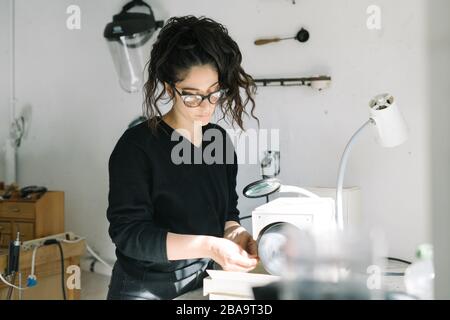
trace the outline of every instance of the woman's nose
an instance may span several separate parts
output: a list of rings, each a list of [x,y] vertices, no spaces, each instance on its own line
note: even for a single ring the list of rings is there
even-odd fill
[[[213,107],[216,105],[211,103],[210,103],[208,99],[205,99],[201,102],[200,107],[205,108]]]

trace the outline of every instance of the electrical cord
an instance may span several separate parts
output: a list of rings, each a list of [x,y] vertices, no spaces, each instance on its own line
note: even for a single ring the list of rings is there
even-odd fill
[[[65,288],[65,274],[64,259],[64,255],[61,243],[58,240],[57,244],[59,248],[61,260],[61,279],[63,298],[65,300],[67,300]]]
[[[66,240],[61,240],[62,242],[72,244],[80,242],[83,240],[86,240],[83,238],[79,238],[76,240],[70,240],[64,239]]]
[[[59,249],[61,261],[61,279],[62,291],[64,300],[67,300],[65,288],[65,280],[64,276],[65,274],[64,259],[64,255],[61,243],[56,239],[50,239],[46,241],[45,241],[43,245],[44,246],[55,244],[57,244]],[[39,246],[35,246],[37,247],[34,247],[32,256],[31,273],[27,280],[27,285],[28,287],[32,287],[36,285],[37,283],[37,279],[35,273],[35,266],[37,250],[41,247]],[[73,241],[67,240],[63,240],[63,242],[71,243],[75,243],[80,241],[84,239],[80,239],[80,240]]]
[[[32,256],[31,269],[30,275],[27,278],[27,287],[33,287],[37,285],[37,278],[35,274],[35,263],[37,251],[41,246],[35,246],[33,250]]]
[[[112,270],[114,268],[106,262],[91,249],[89,245],[86,245],[87,247],[88,252],[96,259],[107,267]]]
[[[403,276],[406,275],[402,272],[384,272],[383,275],[386,276]]]
[[[65,279],[64,274],[65,276],[64,259],[64,255],[62,246],[60,242],[56,239],[49,239],[44,242],[44,246],[51,245],[55,244],[58,245],[59,250],[60,254],[61,268],[61,283],[63,298],[65,300],[67,300],[65,288]]]
[[[399,262],[410,265],[411,263],[412,265],[412,262],[398,258],[392,257],[387,257],[386,259],[390,261],[394,261]]]
[[[35,246],[33,250],[31,266],[31,273],[27,280],[27,287],[23,287],[17,286],[5,279],[0,272],[0,280],[6,285],[13,289],[21,290],[22,291],[34,286],[37,284],[37,281],[35,273],[36,259],[37,251],[41,246]],[[62,292],[65,301],[67,298],[65,288],[65,281],[64,274],[65,276],[64,261],[64,254],[61,242],[66,243],[77,243],[86,239],[82,238],[78,238],[77,240],[64,240],[50,239],[46,240],[42,246],[53,245],[54,244],[58,245],[61,259],[61,278]],[[86,245],[87,249],[90,254],[98,261],[104,265],[112,271],[113,267],[102,259],[87,243]]]
[[[7,296],[7,300],[11,300],[14,288],[13,287],[9,287],[8,289]],[[15,283],[16,275],[17,274],[13,273],[12,278],[12,283]]]
[[[25,290],[29,288],[24,287],[16,286],[13,284],[9,282],[5,279],[1,273],[0,274],[0,280],[6,285],[15,289],[20,290]]]
[[[398,262],[409,265],[413,264],[409,261],[398,258],[392,257],[386,257],[385,259],[389,261],[393,261]],[[406,274],[403,272],[384,272],[383,275],[386,276],[403,276]]]
[[[31,274],[30,276],[34,277],[35,278],[36,278],[35,273],[35,263],[37,251],[40,247],[41,246],[36,246],[35,248],[34,246],[32,257]]]

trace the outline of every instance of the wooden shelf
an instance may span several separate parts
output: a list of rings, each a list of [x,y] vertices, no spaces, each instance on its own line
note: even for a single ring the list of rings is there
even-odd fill
[[[0,201],[0,247],[7,247],[10,241],[15,239],[17,232],[20,232],[20,237],[21,241],[25,241],[43,237],[64,232],[64,192],[58,191],[48,191],[38,199],[31,200],[23,199],[15,199]]]

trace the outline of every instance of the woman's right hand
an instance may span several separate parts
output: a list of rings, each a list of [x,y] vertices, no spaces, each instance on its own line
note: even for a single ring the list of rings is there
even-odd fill
[[[237,244],[230,240],[222,238],[215,237],[211,237],[209,243],[210,258],[211,258],[222,267],[223,270],[228,271],[232,271],[247,272],[253,270],[256,266],[258,262],[257,258],[251,256]]]

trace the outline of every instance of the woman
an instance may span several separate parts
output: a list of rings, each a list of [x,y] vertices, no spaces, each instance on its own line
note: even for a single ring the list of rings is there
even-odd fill
[[[207,270],[215,262],[225,270],[248,272],[257,265],[257,253],[256,244],[249,233],[239,224],[238,197],[236,190],[237,158],[229,138],[223,128],[210,122],[215,110],[219,106],[224,115],[243,129],[242,116],[249,101],[252,105],[251,113],[253,118],[255,85],[252,79],[241,67],[242,56],[237,45],[230,37],[225,27],[210,19],[188,16],[170,19],[161,31],[152,49],[148,70],[148,80],[145,86],[145,107],[148,120],[126,131],[116,144],[109,161],[110,190],[107,216],[110,223],[109,234],[116,247],[117,262],[114,267],[107,299],[171,299],[201,286]],[[161,101],[173,103],[170,110],[163,116],[158,106]],[[211,130],[216,130],[215,139],[205,139]],[[209,161],[201,151],[215,149],[209,156]],[[221,161],[220,157],[228,159],[231,151],[231,161]]]

